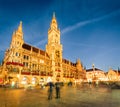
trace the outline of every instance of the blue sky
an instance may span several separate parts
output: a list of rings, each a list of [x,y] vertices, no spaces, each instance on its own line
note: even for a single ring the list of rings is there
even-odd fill
[[[17,28],[21,20],[23,22],[23,26],[24,38],[25,42],[44,50],[45,50],[45,46],[47,43],[47,34],[50,24],[52,18],[53,12],[55,12],[59,28],[60,28],[61,34],[61,42],[63,46],[63,57],[75,63],[78,57],[86,68],[91,68],[93,63],[94,63],[96,67],[105,71],[108,71],[109,68],[118,69],[119,66],[120,68],[120,41],[120,1],[118,0],[0,0],[0,44],[1,42],[0,49],[0,60],[1,62],[5,51],[9,46],[11,39],[13,31]]]

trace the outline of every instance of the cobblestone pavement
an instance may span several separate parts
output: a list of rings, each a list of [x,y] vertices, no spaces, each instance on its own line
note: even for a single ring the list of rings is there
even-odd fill
[[[92,87],[77,85],[79,86],[65,86],[61,87],[61,98],[59,99],[55,99],[55,91],[54,89],[53,96],[52,100],[48,100],[47,97],[47,87],[44,89],[37,88],[33,89],[16,89],[0,88],[0,107],[120,107],[120,90],[113,90],[103,87]]]

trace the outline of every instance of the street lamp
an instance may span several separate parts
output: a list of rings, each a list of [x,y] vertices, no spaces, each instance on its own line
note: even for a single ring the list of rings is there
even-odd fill
[[[93,81],[95,78],[95,66],[96,65],[92,64],[93,72]]]
[[[92,66],[94,75],[95,77],[95,65],[93,63]]]

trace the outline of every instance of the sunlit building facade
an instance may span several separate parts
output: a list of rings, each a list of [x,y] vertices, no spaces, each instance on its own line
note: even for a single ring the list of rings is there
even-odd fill
[[[97,81],[106,81],[106,77],[105,72],[97,68],[96,68],[92,67],[94,68],[88,69],[86,71],[86,77],[88,82],[90,81],[94,81],[92,82]]]
[[[11,78],[16,78],[15,81],[18,81],[27,80],[27,82],[33,81],[32,80],[33,77],[37,84],[42,79],[47,82],[48,81],[54,81],[54,82],[59,79],[59,80],[63,82],[74,81],[82,80],[86,78],[86,73],[80,60],[79,59],[74,63],[62,57],[63,49],[63,47],[60,41],[61,35],[60,36],[60,31],[58,28],[57,20],[56,19],[55,14],[53,14],[52,20],[50,24],[50,28],[48,30],[48,41],[46,45],[46,49],[44,50],[41,49],[37,47],[35,47],[29,44],[24,41],[24,37],[22,27],[22,22],[19,23],[21,24],[17,27],[19,28],[13,32],[12,38],[9,49],[6,50],[4,58],[3,69],[3,73],[5,69],[6,71],[7,69],[7,78],[10,81]]]
[[[110,81],[120,81],[120,70],[119,69],[117,70],[109,69],[109,71],[107,73],[107,79]]]

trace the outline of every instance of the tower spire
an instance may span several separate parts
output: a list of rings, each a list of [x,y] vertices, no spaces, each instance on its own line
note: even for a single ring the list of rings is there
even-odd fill
[[[77,63],[80,64],[81,64],[81,63],[80,59],[77,59]]]
[[[20,21],[20,23],[18,27],[18,30],[17,31],[21,33],[22,33],[22,21]]]
[[[55,12],[53,12],[53,18],[55,18]]]
[[[57,25],[58,27],[57,22],[55,15],[55,12],[53,12],[53,16],[50,27],[53,29],[57,29]]]
[[[76,61],[77,66],[76,64],[78,70],[81,71],[83,70],[83,66],[80,60],[81,59],[77,59],[77,63]]]

